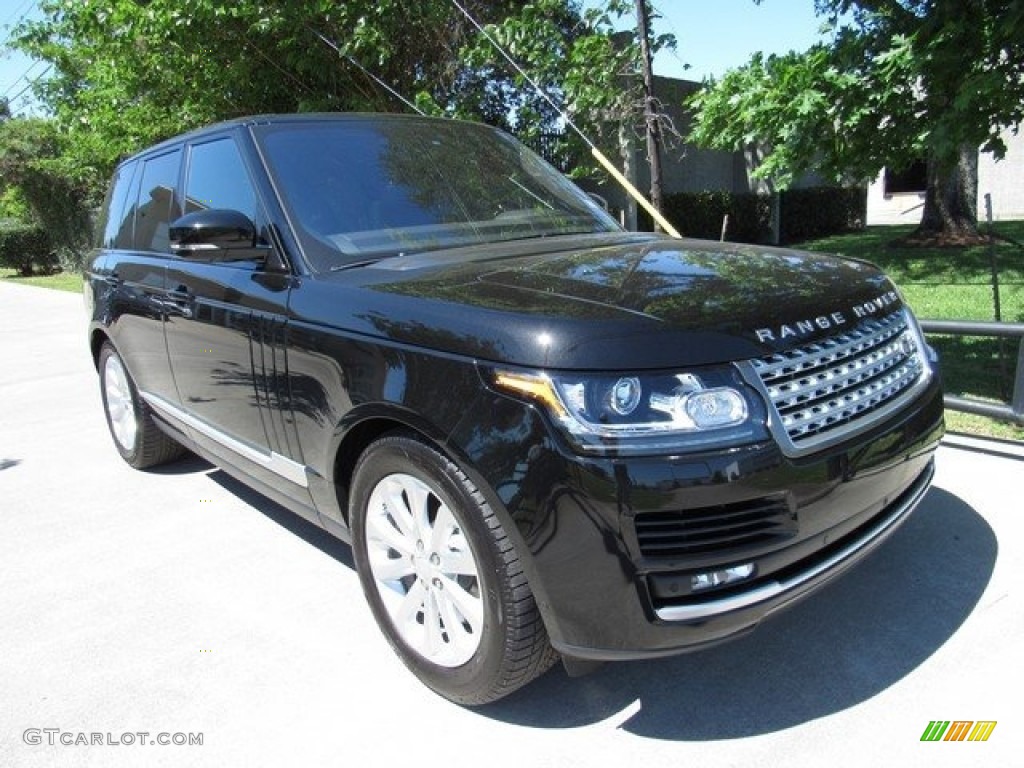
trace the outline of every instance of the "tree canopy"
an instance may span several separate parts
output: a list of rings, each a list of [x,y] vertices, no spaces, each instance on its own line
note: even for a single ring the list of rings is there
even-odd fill
[[[563,127],[561,116],[509,65],[452,0],[424,0],[415,4],[397,0],[292,0],[40,0],[41,19],[23,23],[12,32],[11,45],[51,65],[51,76],[36,85],[38,97],[51,114],[57,150],[54,160],[93,205],[119,159],[159,140],[199,126],[238,116],[272,112],[335,111],[405,111],[407,99],[426,112],[480,120],[509,129],[528,140]],[[622,125],[641,125],[642,104],[636,93],[637,47],[633,35],[616,33],[616,21],[633,7],[631,0],[610,0],[584,13],[579,0],[458,0],[586,132],[607,146],[618,146]],[[672,43],[670,37],[655,38],[655,47]]]
[[[596,141],[611,138],[603,135],[623,115],[632,112],[632,103],[637,101],[636,84],[626,78],[635,71],[636,49],[629,36],[615,37],[613,21],[624,13],[621,0],[612,0],[608,8],[592,9],[583,15],[577,6],[560,0],[534,0],[517,13],[487,27],[486,31],[568,116]],[[475,89],[466,89],[457,100],[452,114],[459,116],[473,115],[477,104],[487,104],[491,107],[483,117],[497,119],[498,123],[528,138],[535,137],[560,123],[558,112],[522,75],[497,52],[489,39],[479,35],[464,49],[464,59],[473,77],[483,84],[484,99],[480,100]],[[567,137],[569,145],[576,145],[570,131]]]
[[[919,234],[970,238],[976,227],[976,154],[979,148],[1000,158],[1005,151],[1002,132],[1024,120],[1024,3],[1019,0],[816,0],[816,10],[829,19],[831,40],[800,53],[766,57],[756,54],[749,63],[714,82],[692,101],[697,114],[693,138],[700,145],[731,150],[758,145],[764,154],[758,174],[786,185],[798,174],[812,169],[843,182],[872,180],[884,166],[899,170],[922,158],[928,165],[928,188]]]
[[[53,121],[37,118],[22,119],[3,119],[0,123],[0,205],[3,213],[13,213],[25,223],[36,225],[45,230],[62,263],[72,265],[90,240],[90,192],[87,182],[70,168],[61,155],[62,140]]]
[[[118,158],[160,139],[209,122],[254,113],[329,110],[397,111],[406,108],[368,78],[353,60],[409,98],[421,92],[444,105],[460,85],[459,51],[473,28],[449,0],[410,3],[397,0],[294,0],[285,4],[268,0],[101,0],[42,0],[42,19],[22,24],[12,35],[13,46],[54,65],[52,76],[41,84],[39,96],[71,140],[67,148],[81,167],[105,176]],[[464,4],[483,21],[504,18],[526,0],[465,0]],[[331,48],[323,38],[336,43],[343,56]]]

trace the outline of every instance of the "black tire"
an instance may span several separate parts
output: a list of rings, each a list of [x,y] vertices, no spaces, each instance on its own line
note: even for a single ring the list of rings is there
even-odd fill
[[[366,598],[381,629],[402,660],[419,679],[442,696],[462,705],[481,705],[505,697],[545,672],[557,660],[514,545],[480,492],[455,463],[430,446],[411,436],[389,435],[373,443],[364,451],[356,467],[349,500],[354,558]],[[404,534],[391,507],[399,507],[408,527],[413,507],[427,510],[422,518],[431,520],[430,541],[415,554],[408,552],[410,540],[420,544],[427,536]],[[407,612],[404,632],[398,628],[394,614],[396,604],[414,606],[423,594],[421,607]],[[408,569],[408,575],[382,581],[378,576]],[[430,630],[434,626],[436,653],[428,657]],[[476,565],[472,576],[466,574],[468,564]],[[462,611],[464,604],[481,611]],[[391,526],[382,537],[382,526]]]
[[[107,425],[115,446],[123,459],[134,468],[142,469],[166,463],[178,458],[186,452],[185,448],[163,432],[155,423],[148,405],[140,398],[135,384],[114,347],[106,341],[101,347],[98,363],[101,394]],[[134,424],[133,430],[126,426],[129,420]]]

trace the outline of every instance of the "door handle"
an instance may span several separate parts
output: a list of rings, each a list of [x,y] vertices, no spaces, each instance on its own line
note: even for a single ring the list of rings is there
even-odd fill
[[[194,300],[194,294],[185,286],[179,286],[178,288],[168,291],[168,296],[169,302],[182,317],[189,319],[193,317],[193,311],[192,304]]]

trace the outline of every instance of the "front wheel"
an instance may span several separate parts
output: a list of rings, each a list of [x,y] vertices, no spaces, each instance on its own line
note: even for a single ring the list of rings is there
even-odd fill
[[[520,688],[545,671],[556,659],[517,553],[493,511],[467,476],[447,457],[411,436],[385,436],[368,447],[358,462],[352,487],[350,512],[354,555],[362,586],[378,624],[405,664],[429,687],[459,704],[474,705],[492,702]]]

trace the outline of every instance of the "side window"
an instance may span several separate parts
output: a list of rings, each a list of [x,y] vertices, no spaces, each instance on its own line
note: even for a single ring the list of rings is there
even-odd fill
[[[135,221],[134,245],[137,249],[165,252],[169,250],[168,230],[170,222],[180,217],[181,213],[175,193],[181,156],[180,149],[169,153],[145,160],[143,164]]]
[[[116,171],[102,209],[102,217],[97,228],[99,235],[98,248],[131,248],[134,220],[134,207],[129,207],[129,194],[133,188],[132,183],[135,178],[137,163],[133,162],[122,165]]]
[[[243,213],[258,225],[259,221],[255,191],[235,141],[231,138],[223,138],[191,147],[188,177],[186,185],[185,204],[187,213],[208,208],[237,210]]]
[[[886,196],[903,193],[924,193],[927,189],[927,163],[923,160],[918,160],[908,165],[901,170],[894,170],[887,167],[884,172],[883,179],[883,191]]]

